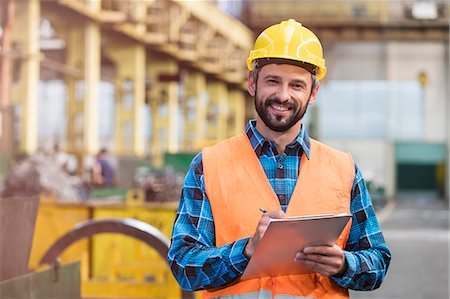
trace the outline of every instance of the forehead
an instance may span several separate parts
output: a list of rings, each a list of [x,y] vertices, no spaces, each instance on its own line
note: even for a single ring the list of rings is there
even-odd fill
[[[301,67],[293,65],[287,64],[269,64],[262,67],[260,71],[259,78],[263,78],[267,76],[275,76],[285,78],[291,80],[307,80],[311,80],[311,73],[305,69]]]

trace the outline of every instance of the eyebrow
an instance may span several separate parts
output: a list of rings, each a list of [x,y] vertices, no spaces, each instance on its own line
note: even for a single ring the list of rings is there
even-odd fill
[[[294,79],[289,81],[290,84],[299,84],[307,86],[307,82],[305,80],[301,79]],[[278,75],[275,75],[269,74],[264,77],[265,80],[270,79],[274,79],[281,80],[282,77]]]
[[[281,76],[268,74],[269,75],[264,76],[264,79],[281,79]]]

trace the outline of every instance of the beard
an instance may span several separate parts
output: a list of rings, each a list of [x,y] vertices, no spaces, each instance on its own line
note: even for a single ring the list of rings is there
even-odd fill
[[[296,102],[290,103],[283,102],[276,98],[269,98],[265,101],[258,97],[256,92],[255,99],[255,109],[261,119],[267,127],[273,131],[278,132],[284,132],[288,130],[303,118],[309,104],[310,97],[304,106],[304,107]],[[282,105],[288,108],[293,112],[290,116],[272,115],[269,111],[271,104],[277,104]]]

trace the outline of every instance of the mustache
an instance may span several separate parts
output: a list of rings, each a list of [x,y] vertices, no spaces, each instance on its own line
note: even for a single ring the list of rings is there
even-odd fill
[[[273,104],[283,105],[284,106],[291,109],[295,109],[296,107],[297,106],[293,103],[285,101],[283,102],[278,98],[274,97],[272,98],[268,98],[265,102],[265,106],[267,107]]]

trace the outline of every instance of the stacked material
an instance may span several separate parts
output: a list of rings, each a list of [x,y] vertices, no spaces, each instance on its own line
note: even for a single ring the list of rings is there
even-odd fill
[[[23,160],[15,165],[8,174],[5,180],[2,192],[0,197],[21,197],[36,196],[44,192],[49,192],[54,194],[58,201],[74,202],[82,199],[79,187],[83,185],[79,177],[70,175],[62,168],[52,156],[41,153],[37,153]]]
[[[180,197],[181,191],[183,186],[184,174],[177,172],[171,168],[165,168],[163,169],[153,170],[149,172],[140,174],[136,176],[137,187],[144,190],[145,196],[145,201],[154,202],[171,202],[178,201]]]

